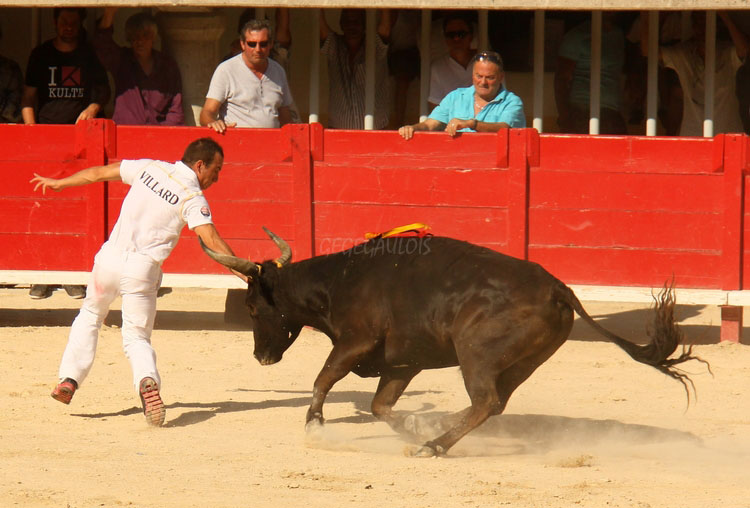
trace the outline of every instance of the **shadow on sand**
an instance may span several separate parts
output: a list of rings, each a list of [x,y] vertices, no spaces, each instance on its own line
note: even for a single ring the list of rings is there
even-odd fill
[[[201,423],[219,414],[261,410],[275,408],[308,407],[312,400],[310,391],[259,390],[237,389],[242,392],[267,393],[271,396],[282,394],[300,395],[289,398],[271,398],[256,402],[225,401],[211,402],[178,402],[165,404],[166,409],[182,409],[186,410],[178,417],[165,423],[165,427],[182,427]],[[374,394],[370,392],[354,391],[331,391],[326,398],[326,404],[351,403],[355,406],[355,416],[328,420],[329,423],[365,423],[375,421],[374,417],[370,414],[370,405]],[[117,412],[103,413],[72,413],[71,416],[93,419],[98,419],[134,415],[142,413],[142,407],[132,407]],[[429,392],[423,391],[407,391],[404,396],[420,396]],[[434,406],[430,404],[425,404],[420,411],[432,410]],[[300,419],[300,427],[304,426],[305,421]]]
[[[237,322],[225,323],[223,312],[209,312],[158,310],[158,304],[154,330],[171,330],[178,331],[201,330],[249,330],[250,328]],[[0,309],[0,327],[28,327],[32,326],[61,327],[69,327],[78,313],[78,309]],[[112,309],[103,323],[106,326],[122,327],[122,316],[121,311]]]
[[[197,312],[166,310],[157,310],[154,329],[161,330],[187,331],[192,330],[250,330],[250,327],[235,320],[227,322],[223,312]],[[78,312],[77,309],[0,309],[0,327],[58,326],[69,327]],[[628,340],[639,343],[646,342],[646,328],[652,319],[651,310],[646,308],[606,314],[591,314],[602,326]],[[685,338],[685,343],[700,345],[718,343],[720,334],[720,322],[696,325],[681,325]],[[594,341],[606,340],[577,316],[570,336],[571,340]],[[676,314],[681,321],[698,315],[705,306],[677,305]],[[112,309],[105,320],[105,326],[121,327],[122,322],[121,311]],[[747,332],[743,330],[743,343],[748,343]]]
[[[652,309],[643,308],[607,314],[589,313],[603,327],[629,341],[642,344],[648,341],[646,331],[653,318]],[[705,324],[679,324],[684,334],[685,344],[692,345],[718,344],[720,336],[720,320],[715,323]],[[577,316],[570,336],[571,340],[592,341],[607,341],[599,333]],[[675,310],[675,315],[680,322],[696,316],[707,306],[697,305],[676,305]],[[746,343],[744,335],[746,333],[743,329],[743,343]]]
[[[609,419],[604,420],[539,414],[504,414],[492,417],[472,433],[475,437],[514,440],[513,453],[544,453],[554,449],[566,447],[578,447],[589,448],[613,444],[619,447],[660,444],[679,441],[701,446],[702,440],[692,433],[674,429],[645,425],[626,423]],[[421,418],[438,419],[438,415],[423,415]]]
[[[700,446],[702,441],[692,433],[661,427],[626,423],[609,419],[604,420],[539,414],[505,414],[492,417],[468,435],[474,440],[478,439],[483,443],[479,448],[470,441],[461,447],[469,455],[498,455],[532,453],[542,453],[559,448],[578,446],[589,448],[611,444],[623,447],[680,441]],[[185,411],[176,418],[165,423],[164,428],[185,427],[202,423],[220,414],[254,411],[276,408],[306,407],[312,402],[308,391],[255,390],[238,389],[243,392],[266,393],[270,396],[288,394],[288,398],[278,397],[256,402],[245,402],[228,400],[213,402],[177,402],[165,405],[168,410],[181,409]],[[426,404],[417,411],[402,414],[417,422],[413,430],[419,434],[420,438],[400,436],[414,443],[433,438],[447,430],[446,419],[450,420],[450,413],[434,411],[434,405]],[[352,416],[327,420],[327,425],[369,423],[377,420],[368,412],[373,393],[358,391],[330,392],[326,403],[353,403],[356,412]],[[70,416],[94,419],[136,415],[142,412],[141,407],[132,407],[118,412],[102,413],[74,413]],[[423,391],[406,392],[403,396],[420,396],[429,392]],[[300,429],[305,425],[302,418],[299,423]],[[488,439],[497,440],[491,444]]]

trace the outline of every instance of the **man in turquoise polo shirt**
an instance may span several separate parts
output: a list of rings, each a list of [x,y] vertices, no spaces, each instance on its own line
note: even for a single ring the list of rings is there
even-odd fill
[[[416,124],[399,127],[399,134],[406,140],[411,139],[415,131],[433,131],[443,130],[453,137],[459,132],[496,132],[501,129],[512,127],[517,128],[526,126],[523,104],[520,98],[503,87],[504,73],[502,59],[498,53],[484,50],[473,57],[472,87],[459,88],[449,93],[431,113],[425,121]]]

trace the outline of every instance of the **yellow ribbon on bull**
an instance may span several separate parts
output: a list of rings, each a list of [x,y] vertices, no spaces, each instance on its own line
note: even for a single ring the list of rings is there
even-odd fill
[[[407,232],[412,231],[419,233],[420,231],[423,232],[431,229],[428,225],[421,223],[413,223],[410,224],[394,228],[386,232],[380,233],[374,233],[370,232],[365,234],[365,239],[369,240],[375,238],[385,238]]]

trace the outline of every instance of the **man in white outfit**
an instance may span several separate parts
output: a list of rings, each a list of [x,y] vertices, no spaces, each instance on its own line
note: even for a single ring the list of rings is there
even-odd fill
[[[223,162],[223,151],[220,145],[210,138],[201,138],[189,144],[181,160],[173,164],[155,160],[125,160],[107,165],[88,168],[60,180],[36,175],[31,182],[44,193],[47,188],[57,191],[70,187],[105,181],[121,181],[131,186],[109,239],[96,254],[87,292],[80,311],[73,323],[59,369],[60,382],[51,394],[54,399],[69,404],[76,389],[83,383],[94,361],[99,330],[112,302],[118,295],[122,297],[122,326],[123,348],[132,368],[134,384],[141,398],[147,422],[151,425],[162,426],[165,416],[165,409],[159,393],[161,381],[156,365],[156,356],[150,341],[155,316],[157,292],[162,278],[161,265],[176,245],[183,227],[187,224],[205,244],[216,251],[231,254],[232,250],[220,236],[213,224],[210,209],[202,191],[217,181]]]

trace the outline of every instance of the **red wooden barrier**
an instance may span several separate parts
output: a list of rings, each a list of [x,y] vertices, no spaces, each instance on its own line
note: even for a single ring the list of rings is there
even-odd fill
[[[681,287],[739,289],[738,266],[724,257],[724,234],[732,219],[724,214],[728,197],[725,191],[728,176],[723,169],[723,135],[712,139],[688,139],[666,138],[541,136],[541,166],[532,169],[530,200],[530,258],[552,268],[564,280],[600,285],[602,280],[617,279],[621,285],[657,285],[674,274]]]
[[[679,288],[739,290],[748,286],[745,216],[749,208],[746,177],[748,136],[723,134],[712,139],[690,138],[539,135],[533,128],[450,137],[442,133],[420,133],[407,143],[394,132],[328,131],[317,125],[296,124],[279,129],[232,129],[221,137],[204,128],[115,126],[111,121],[95,120],[72,126],[34,126],[0,125],[0,139],[4,156],[0,166],[6,184],[0,192],[0,270],[89,270],[95,252],[115,222],[127,186],[117,183],[92,185],[45,196],[33,193],[28,181],[34,174],[66,175],[87,166],[129,158],[179,159],[188,142],[200,136],[214,136],[225,149],[225,164],[218,183],[206,192],[219,229],[238,253],[259,260],[277,255],[261,228],[264,224],[291,242],[296,259],[343,249],[362,241],[364,232],[381,231],[412,222],[427,222],[436,234],[468,240],[512,255],[537,261],[568,284],[659,286],[674,275]],[[203,254],[187,229],[164,269],[173,273],[225,273]]]

